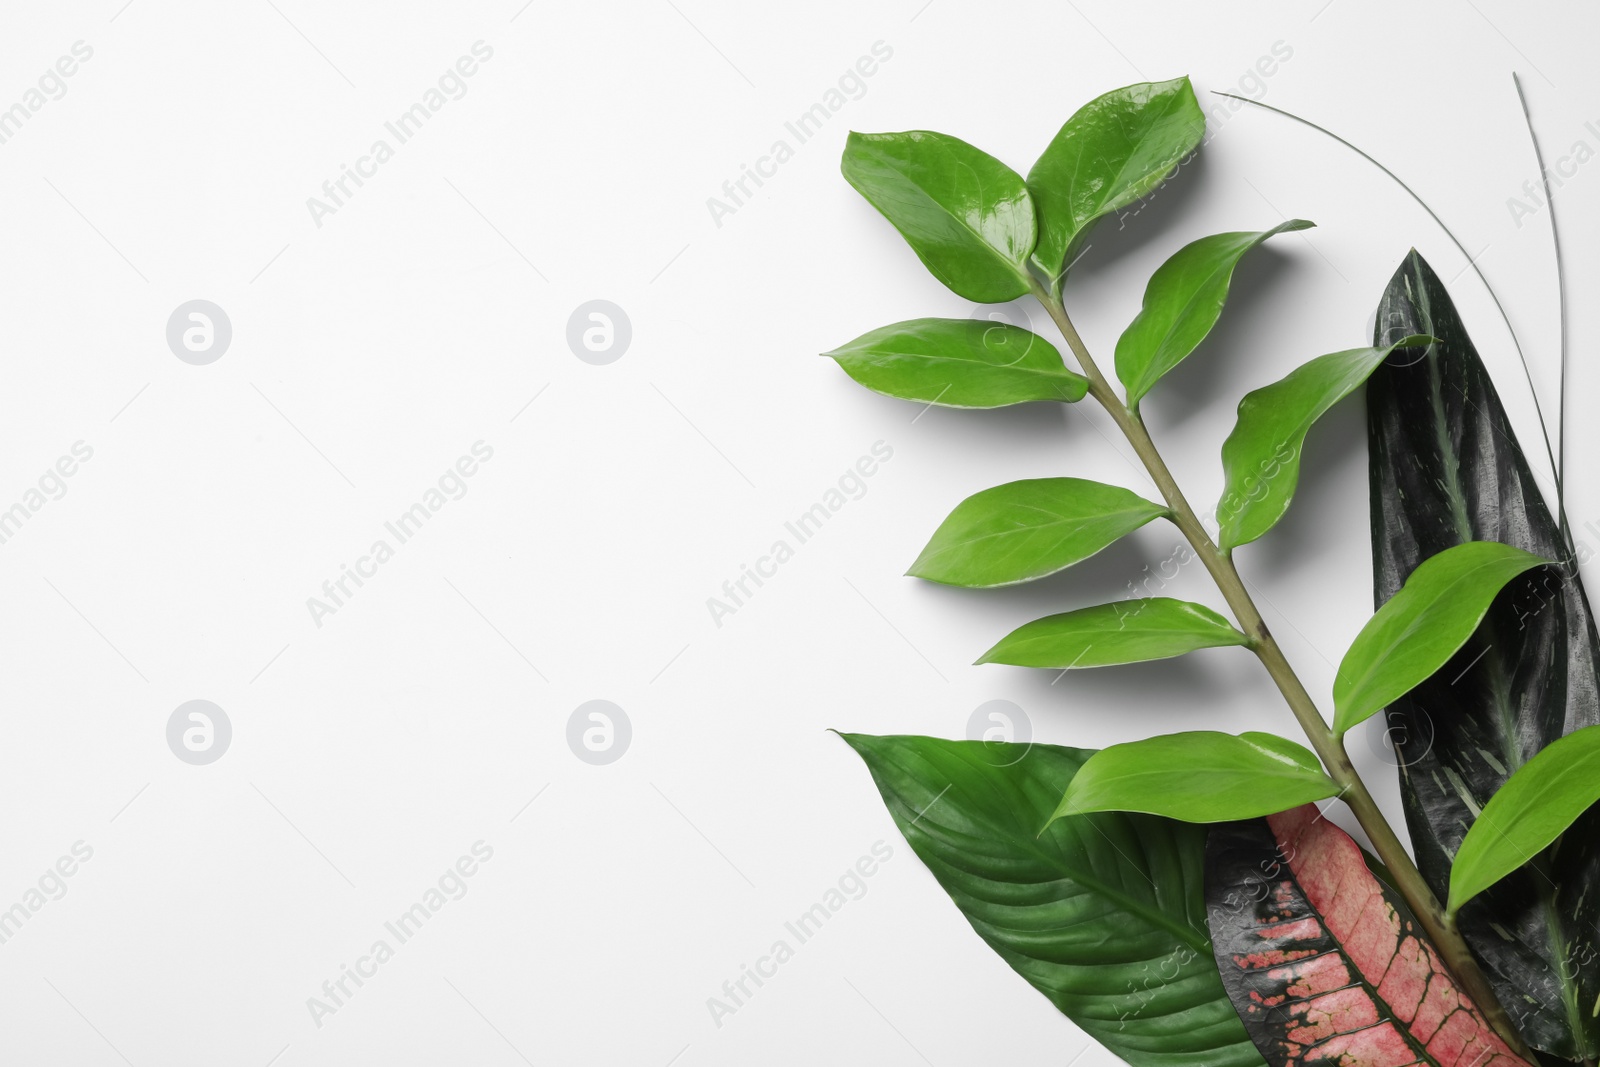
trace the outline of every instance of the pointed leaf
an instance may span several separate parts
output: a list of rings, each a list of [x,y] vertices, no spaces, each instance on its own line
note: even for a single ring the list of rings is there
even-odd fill
[[[929,580],[964,587],[990,587],[1018,583],[1050,575],[1097,553],[1129,533],[1168,511],[1124,488],[1078,478],[1048,478],[1012,482],[977,493],[963,501],[939,527],[907,573]]]
[[[1399,350],[1368,380],[1367,397],[1376,604],[1384,603],[1423,559],[1468,540],[1500,541],[1555,560],[1569,558],[1505,410],[1444,286],[1420,256],[1413,251],[1391,279],[1377,314],[1377,344],[1412,332],[1441,338],[1421,354]],[[1398,747],[1401,795],[1419,868],[1439,899],[1446,899],[1452,858],[1476,816],[1514,772],[1554,739],[1600,722],[1600,640],[1576,568],[1540,568],[1511,581],[1463,650],[1429,680],[1389,704],[1387,735]],[[1592,809],[1550,849],[1461,906],[1456,922],[1523,1035],[1536,1048],[1574,1062],[1600,1058],[1600,950],[1600,894],[1579,887],[1600,885],[1600,812]]]
[[[926,318],[899,323],[870,332],[824,355],[835,359],[854,380],[878,393],[928,404],[961,408],[994,408],[1031,401],[1077,402],[1087,393],[1088,379],[1067,369],[1057,349],[1050,342],[1028,330],[1008,324],[975,320]]]
[[[1198,823],[1251,818],[1337,795],[1339,787],[1324,774],[1315,755],[1299,744],[1271,734],[1248,732],[1237,736],[1213,731],[1188,731],[1111,746],[1093,755],[1067,789],[1052,818],[1098,811],[1135,811]]]
[[[1516,771],[1483,809],[1464,838],[1452,865],[1447,911],[1454,913],[1461,904],[1528,862],[1568,830],[1572,823],[1600,800],[1600,726],[1590,726],[1552,742]]]
[[[1297,486],[1302,447],[1312,425],[1330,408],[1365,382],[1393,348],[1426,344],[1429,338],[1409,337],[1388,347],[1349,350],[1317,357],[1293,371],[1282,380],[1246,395],[1239,405],[1236,425],[1221,448],[1226,484],[1216,511],[1220,530],[1219,544],[1226,552],[1257,539],[1273,527],[1287,511]]]
[[[1206,894],[1215,954],[1223,980],[1246,1027],[1270,1067],[1307,1067],[1319,1063],[1350,1067],[1526,1067],[1458,989],[1399,895],[1372,877],[1355,842],[1311,805],[1261,819],[1211,827],[1207,853]]]
[[[1130,599],[1045,617],[1019,627],[983,655],[977,662],[1053,668],[1084,668],[1172,658],[1202,648],[1249,644],[1249,639],[1213,610],[1197,604],[1165,597]]]
[[[1206,931],[1202,887],[1204,829],[1141,815],[1104,814],[1061,820],[1038,832],[1056,799],[1090,752],[1054,746],[844,735],[866,763],[902,835],[978,933],[1003,959],[1089,1035],[1134,1067],[1261,1067],[1261,1061],[1221,987]]]
[[[926,131],[849,135],[841,167],[846,179],[899,230],[933,275],[958,294],[976,302],[1004,302],[1030,292],[1026,263],[1035,243],[1035,211],[1022,178],[999,160],[956,138]]]
[[[1523,550],[1495,542],[1468,542],[1435,555],[1416,568],[1398,594],[1381,607],[1362,629],[1341,662],[1334,682],[1335,732],[1341,735],[1438,671],[1471,636],[1501,589],[1514,577],[1550,561]]]
[[[1215,234],[1197,240],[1183,247],[1154,272],[1147,286],[1141,310],[1119,339],[1115,351],[1115,371],[1127,390],[1128,403],[1134,408],[1155,383],[1194,351],[1218,321],[1227,298],[1234,269],[1244,254],[1276,234],[1313,228],[1313,223],[1295,218],[1263,232],[1235,232]]]
[[[1200,144],[1206,123],[1187,76],[1169,81],[1135,84],[1107,93],[1079,109],[1062,127],[1030,172],[1027,179],[1039,214],[1039,240],[1034,259],[1057,290],[1068,266],[1077,257],[1091,223],[1148,195]]]

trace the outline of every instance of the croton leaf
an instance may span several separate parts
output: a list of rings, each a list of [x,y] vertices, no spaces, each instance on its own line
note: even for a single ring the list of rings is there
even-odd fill
[[[1270,1067],[1330,1064],[1339,1067],[1525,1067],[1456,985],[1399,896],[1371,875],[1355,842],[1310,804],[1273,816],[1212,826],[1207,850],[1206,885],[1208,920],[1221,977],[1250,1035]]]
[[[976,662],[1067,669],[1126,664],[1170,658],[1203,648],[1248,645],[1250,639],[1212,609],[1190,602],[1160,596],[1124,600],[1047,616],[1028,623],[1006,636]]]
[[[856,382],[885,395],[948,407],[967,408],[994,408],[1031,401],[1077,402],[1088,390],[1088,379],[1067,369],[1057,348],[1042,336],[1008,323],[961,319],[926,318],[901,322],[874,330],[824,355],[833,358]]]
[[[1471,539],[1501,541],[1551,559],[1570,558],[1492,383],[1441,281],[1414,251],[1391,279],[1378,311],[1376,344],[1422,332],[1440,339],[1423,351],[1397,350],[1367,383],[1372,531],[1376,604],[1384,604],[1423,560]],[[1460,652],[1430,679],[1388,705],[1389,737],[1396,743],[1404,810],[1419,868],[1439,899],[1447,899],[1452,859],[1475,818],[1512,773],[1557,738],[1600,721],[1600,639],[1575,567],[1543,567],[1513,580]],[[1600,1059],[1600,891],[1600,813],[1591,808],[1554,846],[1462,906],[1456,920],[1502,1002],[1531,1046],[1573,1062]]]
[[[1059,820],[1039,832],[1061,791],[1092,753],[1054,746],[850,734],[843,737],[863,758],[898,829],[979,935],[1014,969],[1089,1035],[1134,1067],[1262,1067],[1260,1058],[1221,985],[1206,929],[1202,881],[1205,828],[1143,815],[1103,814]]]

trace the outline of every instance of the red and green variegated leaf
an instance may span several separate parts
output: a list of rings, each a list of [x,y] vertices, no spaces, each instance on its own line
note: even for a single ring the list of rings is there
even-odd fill
[[[1525,1067],[1455,984],[1400,897],[1370,874],[1358,845],[1310,804],[1277,815],[1213,826],[1208,840],[1206,882],[1208,921],[1223,983],[1253,1040],[1270,1067],[1408,1067]]]

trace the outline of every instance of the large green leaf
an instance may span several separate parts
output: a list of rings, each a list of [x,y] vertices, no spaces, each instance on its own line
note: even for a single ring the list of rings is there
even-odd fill
[[[1500,399],[1442,282],[1414,251],[1390,280],[1378,311],[1376,344],[1419,332],[1441,339],[1422,353],[1399,350],[1368,380],[1367,397],[1376,604],[1387,601],[1422,560],[1470,539],[1505,542],[1552,559],[1568,558],[1568,550],[1544,501]],[[1511,581],[1468,643],[1438,673],[1388,706],[1388,736],[1397,746],[1402,801],[1419,868],[1440,900],[1446,899],[1453,857],[1476,816],[1516,770],[1558,737],[1600,722],[1600,641],[1576,567],[1544,567]],[[1535,1048],[1571,1061],[1597,1060],[1600,1050],[1600,893],[1582,888],[1600,885],[1600,808],[1593,808],[1552,847],[1460,907],[1456,923],[1524,1036]]]
[[[1095,554],[1168,510],[1123,488],[1089,480],[1065,477],[1016,481],[982,491],[964,500],[941,524],[907,573],[932,581],[966,587],[991,587],[1018,583],[1050,575]]]
[[[1234,269],[1244,254],[1278,233],[1308,229],[1315,224],[1295,218],[1265,231],[1220,233],[1198,239],[1183,247],[1154,272],[1146,288],[1141,310],[1121,336],[1114,351],[1117,375],[1126,388],[1128,403],[1135,408],[1157,381],[1193,352],[1218,321],[1227,298]]]
[[[1170,658],[1203,648],[1249,644],[1249,639],[1217,613],[1199,604],[1169,598],[1155,597],[1130,599],[1049,616],[1028,623],[1009,634],[976,662],[1065,669],[1115,665]]]
[[[973,320],[924,318],[899,323],[874,330],[824,355],[835,359],[854,380],[872,390],[894,397],[955,408],[994,408],[1031,401],[1077,402],[1087,393],[1088,379],[1067,369],[1057,349],[1050,342],[1028,330],[1006,323]]]
[[[1550,561],[1529,552],[1497,542],[1470,542],[1447,549],[1425,561],[1413,571],[1401,590],[1375,613],[1355,639],[1338,667],[1333,688],[1336,733],[1340,736],[1437,672],[1470,638],[1501,589],[1516,576]]]
[[[1035,244],[1035,211],[1022,177],[995,158],[954,137],[926,131],[872,134],[850,133],[841,165],[844,177],[898,229],[931,272],[957,294],[977,302],[1004,302],[1024,295],[1031,289],[1026,264]]]
[[[1222,989],[1206,929],[1203,893],[1204,829],[1144,815],[1105,814],[1058,820],[1039,832],[1056,800],[1090,752],[1052,746],[844,735],[865,762],[900,832],[977,932],[1004,960],[1089,1035],[1134,1067],[1260,1067],[1261,1060]]]
[[[1135,84],[1105,94],[1079,109],[1062,127],[1030,172],[1026,183],[1033,194],[1039,218],[1039,238],[1034,260],[1058,291],[1066,269],[1077,256],[1091,223],[1148,195],[1202,142],[1206,123],[1187,76],[1168,81]]]
[[[1318,357],[1299,367],[1282,380],[1247,394],[1239,405],[1236,425],[1221,448],[1226,484],[1216,510],[1220,545],[1226,552],[1257,539],[1273,527],[1287,511],[1297,486],[1302,448],[1311,427],[1329,408],[1359,387],[1394,348],[1428,343],[1429,338],[1409,337],[1392,346],[1348,350]]]
[[[1299,744],[1269,733],[1247,732],[1237,736],[1213,731],[1186,731],[1110,746],[1091,757],[1065,792],[1052,818],[1101,811],[1133,811],[1199,823],[1254,818],[1337,795],[1340,788],[1324,773],[1315,755]]]
[[[1489,801],[1464,837],[1452,867],[1447,909],[1453,914],[1461,904],[1527,863],[1567,831],[1575,820],[1600,800],[1600,726],[1590,726],[1556,740],[1518,769]]]

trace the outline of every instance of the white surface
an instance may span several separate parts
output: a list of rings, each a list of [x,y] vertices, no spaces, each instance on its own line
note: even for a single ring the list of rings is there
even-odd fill
[[[968,492],[1014,478],[1068,472],[1146,487],[1093,411],[927,412],[865,393],[815,354],[880,324],[924,314],[967,314],[836,172],[845,131],[939,128],[1025,168],[1076,105],[1125,82],[1189,72],[1201,90],[1232,89],[1278,41],[1293,52],[1256,94],[1328,124],[1401,171],[1461,235],[1507,303],[1544,386],[1556,382],[1555,278],[1542,214],[1518,228],[1505,202],[1536,174],[1509,74],[1520,69],[1552,162],[1580,139],[1599,148],[1593,12],[1582,6],[1344,0],[1230,5],[905,2],[755,5],[703,0],[620,4],[199,2],[11,6],[0,20],[0,108],[81,39],[94,54],[0,151],[6,375],[0,394],[0,507],[8,507],[80,439],[94,455],[0,550],[7,743],[0,750],[0,909],[82,840],[94,854],[0,949],[0,1059],[9,1064],[725,1064],[1069,1062],[1087,1041],[979,942],[899,839],[858,761],[825,728],[960,735],[980,702],[1015,700],[1041,740],[1092,746],[1182,727],[1294,729],[1252,660],[1220,651],[1146,669],[1053,676],[966,663],[1026,618],[1114,595],[1175,543],[1153,526],[1079,572],[1021,590],[967,594],[899,577],[936,522]],[[1217,336],[1148,403],[1154,430],[1195,501],[1215,499],[1218,449],[1238,396],[1315,354],[1364,343],[1381,286],[1413,244],[1451,285],[1531,448],[1536,433],[1502,325],[1462,257],[1402,192],[1341,147],[1269,113],[1218,111],[1203,156],[1126,226],[1100,228],[1071,301],[1091,346],[1106,355],[1160,259],[1194,236],[1308,216],[1321,227],[1254,254]],[[1305,485],[1286,524],[1240,559],[1315,694],[1370,609],[1362,414],[1351,403],[1312,436]],[[1593,475],[1595,230],[1600,170],[1580,168],[1560,197],[1572,307],[1571,509],[1576,525],[1599,518]],[[720,1028],[705,1003],[882,839],[895,853],[826,927]],[[705,604],[880,440],[894,450],[864,489],[719,629]],[[494,457],[320,629],[305,605],[478,440]],[[493,59],[319,229],[305,205],[481,39]],[[480,839],[494,857],[321,1028],[306,1005]],[[705,204],[881,40],[893,55],[755,197],[716,226]],[[209,367],[180,363],[163,338],[168,314],[191,298],[215,300],[232,318],[232,347]],[[632,318],[632,347],[606,367],[580,362],[564,342],[568,315],[594,297],[615,301]],[[595,697],[627,709],[634,740],[618,763],[587,766],[565,744],[567,716]],[[190,767],[166,747],[167,717],[191,698],[223,706],[235,736],[219,762]],[[1374,782],[1393,800],[1392,774],[1365,751]],[[1215,603],[1197,572],[1173,588]]]

